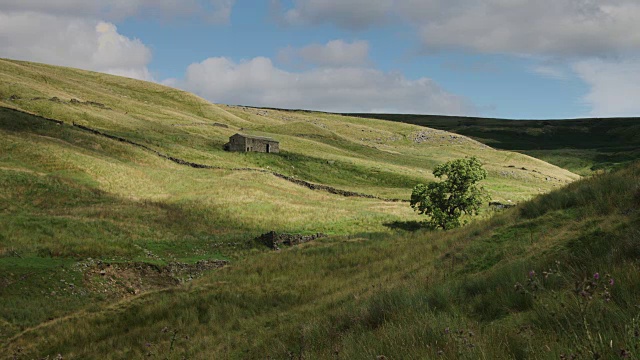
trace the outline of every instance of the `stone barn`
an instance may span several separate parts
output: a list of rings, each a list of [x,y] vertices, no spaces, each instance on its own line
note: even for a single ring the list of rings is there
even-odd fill
[[[224,149],[228,151],[239,152],[252,152],[275,153],[279,153],[279,143],[277,140],[267,137],[256,136],[241,134],[237,133],[229,138],[229,143],[225,144]]]

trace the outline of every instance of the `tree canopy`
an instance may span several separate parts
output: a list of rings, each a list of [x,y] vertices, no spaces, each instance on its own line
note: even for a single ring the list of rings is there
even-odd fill
[[[445,230],[461,226],[460,217],[464,214],[477,215],[481,205],[488,197],[487,192],[476,184],[487,177],[487,172],[476,157],[469,158],[453,160],[437,166],[433,171],[434,176],[442,181],[416,185],[413,190],[410,203],[412,208],[422,214],[429,216],[427,224],[433,228],[439,227]]]

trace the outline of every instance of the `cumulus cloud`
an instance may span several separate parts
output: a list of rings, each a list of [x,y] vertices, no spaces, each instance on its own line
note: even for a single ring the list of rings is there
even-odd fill
[[[640,15],[640,3],[634,0],[548,0],[526,1],[483,0],[462,5],[458,0],[451,4],[440,1],[428,1],[423,10],[433,7],[435,11],[423,13],[424,17],[416,16],[422,13],[409,8],[405,10],[419,28],[423,43],[430,49],[465,48],[482,52],[545,55],[565,57],[582,56],[599,56],[617,52],[624,52],[640,48],[640,37],[635,35],[640,28],[637,20]],[[415,7],[422,8],[416,2]]]
[[[188,67],[185,79],[178,81],[172,80],[172,83],[202,96],[214,102],[221,103],[288,108],[301,108],[340,112],[386,112],[409,113],[470,114],[476,113],[475,107],[467,100],[444,90],[432,80],[425,78],[411,80],[398,73],[388,73],[364,67],[317,68],[303,72],[289,72],[275,67],[270,59],[261,57],[238,63],[226,58],[217,57],[193,64]]]
[[[369,45],[367,41],[355,41],[351,43],[339,39],[331,41],[324,45],[318,44],[314,44],[298,49],[290,47],[280,51],[279,58],[285,63],[297,62],[324,67],[332,67],[355,66],[367,64],[369,52]]]
[[[332,23],[345,29],[361,29],[378,25],[394,18],[410,23],[415,28],[427,50],[438,50],[459,48],[483,52],[525,55],[574,56],[601,56],[616,52],[634,51],[640,48],[640,3],[635,0],[483,0],[472,1],[462,0],[295,0],[292,6],[280,12],[288,24],[313,24]]]
[[[621,116],[638,116],[640,112],[640,103],[638,99],[640,95],[640,58],[620,60],[611,60],[593,59],[576,62],[572,67],[576,74],[589,85],[590,89],[584,98],[585,103],[592,108],[590,115],[598,117]]]
[[[539,62],[528,70],[548,78],[565,81],[575,74],[589,86],[589,92],[584,100],[592,109],[592,116],[637,115],[640,109],[633,101],[634,95],[640,95],[638,56],[640,51],[640,3],[636,0],[452,0],[384,0],[376,1],[354,0],[294,0],[286,7],[280,0],[280,15],[288,25],[311,25],[332,24],[343,29],[358,30],[382,26],[390,22],[401,22],[412,28],[419,39],[424,53],[453,50],[516,56]],[[617,61],[607,60],[612,58],[622,59]]]
[[[129,38],[118,33],[116,26],[111,23],[82,19],[61,17],[30,12],[12,13],[0,13],[0,53],[5,57],[73,67],[147,80],[153,79],[147,67],[152,57],[151,50],[139,40]]]
[[[228,22],[235,0],[58,0],[54,1],[48,0],[0,0],[0,12],[34,12],[61,16],[88,17],[106,19],[113,21],[139,15],[170,18],[179,17],[199,16],[210,21],[222,23]]]

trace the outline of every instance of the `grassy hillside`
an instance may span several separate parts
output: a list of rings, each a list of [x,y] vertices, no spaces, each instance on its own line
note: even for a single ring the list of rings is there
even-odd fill
[[[640,157],[640,118],[615,118],[560,120],[508,120],[461,117],[450,117],[423,115],[361,114],[352,115],[420,125],[452,132],[470,137],[494,148],[515,151],[535,157],[582,175],[590,175],[599,170],[605,170],[619,167]]]
[[[539,228],[559,227],[561,235],[552,237],[561,243],[567,233],[579,234],[587,224],[613,226],[627,217],[601,219],[569,208],[523,220],[513,212],[453,233],[406,232],[421,220],[406,203],[414,184],[431,179],[431,168],[447,160],[476,155],[490,172],[484,184],[495,200],[519,203],[574,182],[580,176],[529,156],[491,148],[467,137],[414,125],[312,112],[293,112],[211,104],[191,94],[156,84],[67,68],[0,59],[0,357],[39,358],[61,354],[66,358],[133,358],[137,357],[200,358],[261,358],[270,353],[274,358],[307,356],[323,358],[337,351],[339,357],[352,358],[384,350],[387,356],[400,355],[410,338],[381,341],[377,337],[389,310],[386,304],[415,308],[413,292],[440,282],[453,289],[466,283],[466,274],[481,274],[506,261],[543,261],[533,244],[534,231],[519,222],[539,221]],[[271,136],[281,141],[281,154],[227,153],[221,147],[236,132]],[[274,252],[251,240],[268,231],[297,234],[326,233],[326,238],[298,248]],[[480,324],[462,308],[449,318],[452,324]],[[445,294],[441,304],[464,304],[467,298]],[[417,346],[415,354],[428,354],[429,349]]]
[[[281,252],[256,253],[183,286],[141,295],[105,308],[93,308],[25,330],[7,341],[6,352],[26,357],[62,354],[66,358],[143,358],[196,359],[219,358],[370,359],[382,356],[389,359],[419,358],[470,359],[596,359],[636,358],[640,352],[640,317],[638,299],[640,288],[640,164],[621,171],[583,180],[463,229],[447,232],[420,232],[369,237],[336,237]]]

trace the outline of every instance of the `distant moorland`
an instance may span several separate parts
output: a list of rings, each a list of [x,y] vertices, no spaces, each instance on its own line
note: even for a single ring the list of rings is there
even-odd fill
[[[640,118],[612,118],[553,120],[512,120],[464,117],[425,115],[370,114],[344,114],[351,116],[380,119],[424,126],[452,132],[470,137],[494,148],[519,152],[535,157],[582,175],[590,175],[597,171],[614,169],[640,158]]]

